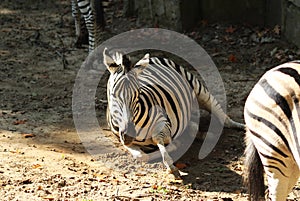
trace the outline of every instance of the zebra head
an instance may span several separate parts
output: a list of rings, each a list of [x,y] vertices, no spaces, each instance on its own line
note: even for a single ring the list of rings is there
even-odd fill
[[[109,114],[110,118],[109,123],[114,133],[118,133],[121,141],[124,145],[129,145],[133,142],[136,137],[136,131],[134,123],[134,115],[138,112],[139,108],[139,89],[138,74],[142,71],[141,68],[132,68],[130,59],[126,55],[116,52],[112,57],[108,55],[106,47],[103,53],[104,63],[110,73],[110,76],[107,85],[108,107]],[[145,60],[141,60],[139,64],[137,63],[140,67],[145,65]]]

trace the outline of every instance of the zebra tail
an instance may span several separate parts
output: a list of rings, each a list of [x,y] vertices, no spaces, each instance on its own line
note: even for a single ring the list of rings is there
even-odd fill
[[[245,187],[246,185],[248,189],[248,193],[250,194],[250,199],[248,200],[252,200],[256,201],[264,197],[264,187],[263,166],[257,150],[254,145],[252,141],[249,137],[246,137],[246,143],[244,167],[244,172],[243,174]],[[247,132],[249,132],[248,129]]]
[[[190,81],[189,82],[194,91],[197,95],[198,102],[200,106],[200,108],[202,108],[208,111],[212,114],[216,116],[221,122],[224,122],[225,127],[229,128],[233,128],[241,130],[245,130],[245,126],[244,124],[233,121],[227,114],[225,114],[221,106],[215,97],[210,93],[206,87],[202,85],[200,81],[196,78],[192,83],[192,85]],[[186,79],[189,80],[188,76]]]

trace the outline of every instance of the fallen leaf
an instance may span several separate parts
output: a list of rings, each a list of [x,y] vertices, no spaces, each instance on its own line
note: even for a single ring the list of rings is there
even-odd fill
[[[116,179],[112,180],[112,182],[114,182],[118,184],[120,183],[120,180]]]
[[[242,192],[239,188],[237,191],[236,189],[233,193],[237,194],[241,194]]]
[[[228,58],[229,61],[232,62],[237,62],[237,58],[234,56],[236,55],[230,54]]]
[[[279,25],[276,25],[273,30],[274,33],[278,35],[280,34],[281,28]]]
[[[26,179],[22,181],[19,183],[27,185],[28,184],[32,184],[32,183],[31,179]]]
[[[147,174],[145,173],[136,173],[136,176],[145,176]]]
[[[108,176],[106,175],[95,173],[97,174],[92,174],[96,177],[97,177],[99,182],[108,182]]]
[[[275,39],[271,37],[262,37],[260,41],[260,43],[271,43],[275,41]]]
[[[3,32],[11,32],[12,30],[12,28],[2,28],[0,31]]]
[[[234,28],[231,26],[229,27],[224,31],[227,33],[234,33],[236,30],[236,28]]]
[[[276,47],[271,51],[270,52],[270,56],[273,57],[277,51],[279,49]]]
[[[47,75],[40,75],[39,77],[42,79],[48,79],[50,77]]]
[[[13,125],[16,125],[25,124],[27,120],[17,120],[13,122]]]
[[[202,20],[200,21],[202,25],[203,26],[207,26],[208,22],[208,20]]]
[[[36,164],[32,165],[33,170],[34,169],[36,169],[40,168],[41,170],[42,166],[43,165],[37,164]]]
[[[48,196],[43,197],[43,199],[48,200],[54,200],[55,199],[52,195],[48,195]]]
[[[176,163],[175,166],[179,169],[183,169],[187,167],[187,164],[183,163]]]
[[[224,40],[227,41],[231,40],[231,38],[227,35],[228,36],[224,36]]]
[[[0,50],[0,54],[1,56],[5,56],[10,54],[10,52],[5,50]]]
[[[183,180],[181,179],[170,179],[168,182],[168,183],[173,185],[176,184],[174,185],[178,184],[182,184],[183,182]]]
[[[21,154],[22,152],[18,149],[14,150],[10,150],[10,153]]]
[[[31,133],[26,133],[21,135],[25,138],[30,138],[35,137],[35,135]]]

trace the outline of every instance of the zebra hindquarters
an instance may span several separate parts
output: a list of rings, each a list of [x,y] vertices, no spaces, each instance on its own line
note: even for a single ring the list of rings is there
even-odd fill
[[[259,156],[262,166],[267,177],[268,189],[268,199],[275,201],[284,201],[295,184],[299,176],[299,136],[298,131],[300,123],[299,120],[299,106],[300,92],[299,88],[300,80],[300,65],[296,63],[287,63],[272,69],[265,74],[254,87],[248,97],[245,104],[244,115],[247,129],[246,138],[247,147],[245,153],[246,157],[245,164],[245,179],[249,184],[249,191],[254,200],[259,198],[254,195],[260,195],[262,188],[256,190],[255,178],[258,173],[251,173],[251,168],[255,168]],[[254,156],[251,160],[251,155]]]
[[[299,171],[298,166],[293,157],[280,151],[280,147],[275,147],[267,141],[271,139],[274,134],[273,132],[270,133],[266,132],[258,133],[254,128],[250,126],[246,133],[246,140],[245,161],[244,180],[246,185],[247,185],[250,196],[250,200],[254,201],[259,200],[264,196],[264,190],[263,169],[267,177],[268,189],[268,198],[273,201],[285,201],[290,191],[291,191],[297,180],[299,175]],[[271,137],[268,139],[266,138]]]
[[[273,201],[285,201],[290,191],[291,191],[295,184],[298,179],[299,172],[298,167],[296,164],[291,161],[291,163],[286,167],[284,171],[288,172],[291,174],[287,175],[282,174],[281,170],[270,167],[265,166],[265,171],[267,175],[268,188],[268,192],[269,192],[268,198]]]

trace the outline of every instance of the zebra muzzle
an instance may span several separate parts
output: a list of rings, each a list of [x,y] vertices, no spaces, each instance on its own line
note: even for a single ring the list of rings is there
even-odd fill
[[[123,137],[123,144],[129,146],[127,145],[131,145],[135,138],[131,137],[130,135],[124,134]]]
[[[133,123],[128,123],[130,124],[127,124],[125,131],[124,131],[120,133],[122,143],[125,145],[130,145],[135,139],[136,133],[135,128]]]

